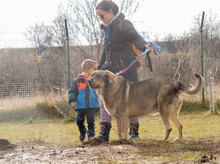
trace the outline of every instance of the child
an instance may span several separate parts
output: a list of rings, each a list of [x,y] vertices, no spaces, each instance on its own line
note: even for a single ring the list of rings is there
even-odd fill
[[[75,107],[76,113],[76,121],[80,134],[79,138],[81,142],[85,139],[86,131],[88,136],[88,140],[91,140],[95,135],[94,124],[95,126],[95,117],[96,111],[100,108],[98,99],[98,95],[96,93],[94,89],[90,89],[87,82],[87,78],[96,70],[97,70],[97,66],[98,66],[96,61],[89,59],[85,59],[87,60],[84,60],[81,66],[84,72],[83,73],[78,75],[76,79],[72,81],[72,86],[69,90],[69,102],[74,109]],[[87,130],[84,124],[85,116],[87,117],[88,131]]]

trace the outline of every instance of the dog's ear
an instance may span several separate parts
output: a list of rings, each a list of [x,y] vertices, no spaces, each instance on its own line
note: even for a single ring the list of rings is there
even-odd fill
[[[113,82],[116,76],[113,76],[115,75],[111,72],[107,70],[105,70],[105,79],[108,80],[108,84],[114,83]]]
[[[104,77],[105,87],[106,88],[107,88],[110,82],[109,79],[110,81],[109,76],[107,73]]]

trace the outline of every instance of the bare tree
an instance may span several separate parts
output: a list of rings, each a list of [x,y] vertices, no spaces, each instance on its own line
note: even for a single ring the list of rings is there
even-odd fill
[[[99,60],[99,57],[101,53],[101,51],[103,40],[103,34],[102,36],[99,26],[100,28],[100,21],[98,17],[97,18],[95,9],[98,2],[97,0],[69,0],[68,5],[69,7],[67,8],[69,20],[70,34],[71,38],[71,42],[73,46],[77,46],[78,48],[85,58],[88,58],[88,54],[85,48],[86,48],[85,45],[88,45],[90,54],[89,53],[90,58],[91,56]],[[120,11],[122,12],[129,17],[130,17],[134,14],[138,7],[139,3],[135,0],[119,0],[114,3],[119,4]]]
[[[30,40],[32,44],[37,50],[37,54],[42,54],[40,62],[44,64],[47,59],[48,65],[52,65],[56,66],[57,70],[63,72],[63,76],[66,77],[67,71],[66,43],[66,31],[64,21],[64,19],[67,19],[70,39],[71,71],[73,76],[79,73],[80,69],[80,62],[86,58],[92,58],[96,60],[99,60],[103,45],[103,36],[100,29],[100,21],[96,14],[95,8],[98,2],[97,0],[69,0],[66,8],[60,5],[57,15],[52,22],[51,26],[47,26],[43,23],[37,24],[33,27],[30,27],[26,33],[26,37]],[[132,16],[138,7],[138,0],[118,0],[116,2],[123,13],[129,17],[133,17]]]
[[[46,47],[51,47],[53,42],[53,39],[54,35],[52,31],[52,27],[51,26],[47,26],[43,23],[39,24],[36,23],[34,27],[29,27],[25,35],[30,42],[31,42],[33,47],[36,47],[37,51],[37,54],[40,54],[48,48]]]
[[[39,49],[44,49],[48,46],[46,42],[50,41],[50,46],[57,46],[61,48],[66,46],[66,39],[65,32],[64,19],[68,19],[68,27],[70,35],[70,42],[71,46],[76,47],[79,51],[80,55],[81,53],[84,58],[92,57],[98,59],[100,55],[103,42],[103,36],[100,29],[100,21],[96,14],[95,8],[98,2],[97,0],[69,0],[66,9],[61,5],[60,5],[58,14],[56,18],[54,18],[51,28],[47,28],[44,24],[38,24],[34,27],[30,27],[26,35],[28,39],[32,42],[33,46]],[[139,2],[136,0],[118,0],[114,2],[119,5],[120,11],[124,13],[128,17],[132,17],[139,5]]]
[[[191,86],[195,83],[194,73],[200,73],[201,71],[200,44],[200,33],[201,15],[197,15],[193,23],[193,27],[189,33],[185,33],[181,36],[177,36],[170,34],[165,37],[163,42],[157,43],[164,48],[161,55],[154,57],[152,54],[152,60],[154,73],[150,74],[145,71],[145,74],[148,74],[147,77],[152,76],[169,76],[170,78],[174,78],[182,82],[186,85]],[[204,22],[204,28],[203,32],[204,40],[203,38],[204,44],[204,71],[205,76],[206,80],[210,69],[213,74],[216,81],[220,74],[219,67],[220,69],[220,32],[219,34],[220,28],[220,23],[215,15],[210,12],[206,14]],[[207,81],[205,81],[205,90],[207,90],[208,86]],[[141,75],[142,77],[147,76]]]
[[[204,22],[203,34],[204,40],[204,59],[205,69],[205,73],[207,76],[207,71],[212,70],[216,78],[220,65],[220,21],[217,20],[217,16],[210,11],[208,14],[206,14]],[[195,40],[193,45],[192,45],[195,52],[199,55],[200,51],[200,35],[199,31],[201,18],[201,15],[197,15],[199,16],[195,17],[194,26],[191,33],[191,37]]]
[[[68,16],[64,13],[63,9],[64,10],[60,5],[60,8],[57,14],[56,18],[54,18],[53,23],[52,29],[54,37],[53,38],[53,44],[54,44],[53,46],[59,47],[60,51],[61,49],[61,53],[62,55],[65,51],[66,47],[66,35],[64,19],[68,18],[66,17]]]

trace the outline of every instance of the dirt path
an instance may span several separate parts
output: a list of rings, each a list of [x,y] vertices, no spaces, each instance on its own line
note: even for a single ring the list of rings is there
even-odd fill
[[[160,163],[167,162],[167,160],[163,161],[164,157],[168,156],[166,153],[166,147],[172,144],[168,143],[163,146],[165,144],[155,143],[136,143],[116,141],[113,141],[109,143],[99,144],[95,144],[87,143],[83,145],[78,145],[66,147],[62,146],[50,146],[34,143],[25,143],[19,144],[15,147],[7,150],[0,150],[0,163]],[[220,159],[216,154],[212,155],[207,155],[210,153],[205,150],[201,158],[190,160],[186,160],[178,161],[178,163],[192,163],[215,162],[220,163]],[[144,153],[148,153],[149,156],[153,150],[154,152],[154,157],[145,156]],[[158,148],[159,150],[157,153],[154,148]],[[216,147],[218,150],[215,154],[219,152],[220,148]],[[142,148],[144,148],[144,152],[141,153]],[[184,147],[188,145],[185,143]],[[163,148],[165,151],[161,151]],[[160,151],[160,146],[162,148]],[[178,153],[184,153],[184,149],[183,152]]]
[[[147,160],[140,156],[136,155],[132,155],[132,152],[137,152],[133,146],[129,145],[110,145],[105,147],[101,146],[88,146],[64,147],[50,146],[28,145],[30,146],[24,145],[18,145],[15,149],[2,152],[0,150],[0,163],[103,163],[114,162],[119,163],[117,162],[128,163],[147,163]]]

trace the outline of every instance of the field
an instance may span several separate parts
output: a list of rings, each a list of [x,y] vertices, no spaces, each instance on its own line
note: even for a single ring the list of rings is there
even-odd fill
[[[180,143],[175,143],[172,141],[177,135],[177,130],[172,123],[173,130],[167,143],[159,141],[163,137],[164,128],[159,116],[141,117],[140,136],[141,140],[133,142],[119,141],[117,140],[116,123],[113,119],[113,125],[110,136],[110,142],[108,143],[79,142],[78,138],[79,134],[76,124],[66,119],[51,118],[47,119],[44,118],[28,119],[22,121],[14,120],[5,121],[0,123],[0,139],[7,139],[13,144],[18,145],[14,148],[0,151],[0,163],[14,163],[18,162],[45,163],[81,163],[85,162],[96,163],[158,163],[169,162],[190,163],[206,161],[213,162],[220,162],[220,128],[219,124],[220,120],[220,115],[211,115],[206,106],[202,106],[200,102],[184,102],[183,109],[180,115],[180,119],[184,126],[183,133],[184,140]],[[96,122],[96,135],[98,135],[99,129],[98,123],[99,121],[99,113],[97,113]],[[5,111],[0,112],[0,116],[6,116]],[[17,116],[18,115],[20,109],[17,109]],[[11,115],[11,110],[7,112]],[[12,117],[17,118],[13,114]]]

